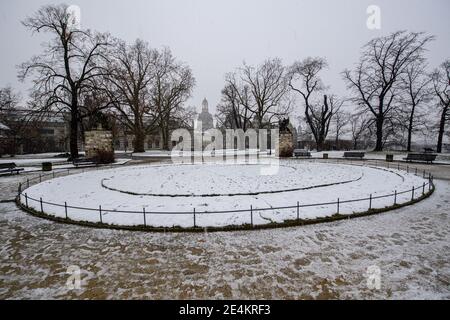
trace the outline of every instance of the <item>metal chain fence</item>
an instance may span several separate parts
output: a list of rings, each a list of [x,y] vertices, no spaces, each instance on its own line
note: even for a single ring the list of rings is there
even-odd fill
[[[320,203],[301,203],[298,201],[293,205],[277,207],[271,207],[255,208],[251,206],[247,209],[241,209],[210,211],[199,211],[194,207],[189,211],[147,211],[144,206],[141,211],[127,210],[113,210],[102,208],[100,204],[97,208],[80,207],[68,205],[66,201],[63,203],[54,203],[46,201],[42,198],[36,199],[29,196],[24,191],[34,184],[58,177],[64,176],[87,171],[84,169],[67,169],[46,174],[41,174],[35,178],[27,179],[18,184],[18,200],[23,204],[22,199],[25,199],[25,206],[28,210],[33,208],[28,205],[31,202],[39,203],[40,214],[46,214],[44,210],[44,205],[64,208],[65,215],[65,219],[70,220],[70,209],[73,209],[85,211],[96,212],[99,218],[98,222],[103,223],[102,214],[106,212],[129,214],[138,214],[143,216],[143,225],[147,227],[147,216],[152,215],[192,215],[193,223],[194,228],[198,227],[197,222],[198,215],[236,213],[245,213],[249,214],[249,224],[253,227],[254,214],[258,212],[289,209],[296,211],[296,219],[300,220],[299,213],[301,208],[325,206],[335,206],[337,215],[340,213],[341,205],[348,203],[361,202],[367,201],[368,205],[368,211],[372,210],[372,202],[377,199],[387,198],[392,197],[393,206],[398,205],[397,200],[398,196],[409,193],[411,194],[411,202],[431,191],[434,186],[434,178],[431,173],[424,170],[420,170],[416,167],[412,169],[409,165],[405,166],[399,163],[395,166],[385,162],[375,160],[375,167],[381,167],[389,169],[405,170],[408,173],[414,174],[428,180],[421,185],[414,186],[410,189],[398,191],[396,190],[390,194],[373,196],[371,193],[368,197],[343,200],[337,197],[336,201]],[[347,164],[365,166],[365,164],[356,164],[350,160],[341,159],[329,159],[324,162],[329,163],[335,160],[337,164]],[[114,168],[118,166],[96,166],[95,170]],[[316,160],[325,161],[322,159],[308,159],[307,161]]]

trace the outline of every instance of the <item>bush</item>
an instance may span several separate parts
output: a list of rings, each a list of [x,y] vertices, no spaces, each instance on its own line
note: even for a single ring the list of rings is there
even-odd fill
[[[52,171],[52,162],[43,162],[42,165],[42,171]]]
[[[279,157],[284,158],[289,158],[293,156],[293,148],[289,147],[282,147],[284,148],[280,148],[279,153]]]
[[[293,151],[294,150],[290,150],[282,149],[284,150],[280,150],[280,152],[279,157],[284,158],[288,158],[292,157]]]
[[[97,153],[98,154],[94,157],[94,161],[99,164],[107,164],[114,163],[115,160],[114,151],[100,150],[98,150]]]

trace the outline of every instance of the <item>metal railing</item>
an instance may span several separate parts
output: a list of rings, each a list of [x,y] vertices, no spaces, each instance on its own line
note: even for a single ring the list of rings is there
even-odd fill
[[[198,227],[197,220],[198,216],[214,214],[241,213],[245,213],[249,214],[248,224],[254,227],[254,214],[257,212],[293,209],[296,214],[296,219],[300,221],[300,209],[304,208],[328,206],[335,206],[336,210],[333,214],[340,214],[342,205],[349,203],[368,201],[368,211],[373,210],[372,204],[374,200],[385,198],[393,197],[392,206],[400,205],[397,201],[399,196],[410,193],[412,198],[408,202],[413,201],[428,194],[434,187],[434,177],[428,172],[400,164],[394,165],[375,160],[375,168],[380,167],[390,169],[405,170],[408,174],[409,172],[428,180],[420,185],[414,186],[410,189],[399,191],[395,190],[393,193],[382,195],[374,195],[370,194],[368,197],[353,199],[347,199],[343,200],[337,197],[336,201],[318,203],[301,203],[298,201],[293,205],[277,207],[272,207],[254,208],[252,205],[247,209],[218,210],[214,211],[199,211],[194,207],[189,211],[147,211],[144,206],[141,210],[115,210],[104,208],[100,205],[96,208],[74,206],[68,205],[66,201],[63,203],[54,203],[46,201],[41,198],[37,199],[31,197],[24,191],[32,185],[54,178],[69,175],[75,171],[76,173],[85,172],[85,169],[68,169],[40,175],[30,179],[20,182],[18,188],[18,199],[26,209],[37,211],[41,214],[49,216],[54,216],[44,212],[44,205],[64,208],[65,219],[70,220],[70,209],[93,212],[97,212],[99,218],[98,221],[103,225],[103,213],[139,214],[142,215],[143,226],[148,226],[147,221],[148,216],[153,215],[192,215],[193,227]],[[338,165],[343,163],[352,165],[365,166],[365,164],[356,164],[350,160],[341,159],[309,159],[305,161],[317,160],[328,163],[335,161]],[[28,204],[33,201],[39,204],[39,210],[36,210]],[[116,167],[114,166],[104,166],[100,167],[96,167],[97,170],[101,169]],[[369,167],[374,167],[371,165],[366,165]]]

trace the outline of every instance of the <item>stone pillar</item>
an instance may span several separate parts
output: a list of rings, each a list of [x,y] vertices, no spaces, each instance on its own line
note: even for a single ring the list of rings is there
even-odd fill
[[[85,132],[85,152],[87,158],[91,158],[96,157],[99,151],[103,151],[114,152],[113,140],[113,136],[111,131],[105,131],[100,128],[96,130],[88,131]]]
[[[280,132],[279,135],[279,142],[278,147],[276,151],[276,155],[280,157],[292,157],[294,148],[294,142],[293,135],[290,131],[286,131],[284,132]]]

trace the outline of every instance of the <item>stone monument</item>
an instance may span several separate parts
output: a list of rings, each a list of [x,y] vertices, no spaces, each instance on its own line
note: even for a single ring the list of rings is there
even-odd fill
[[[113,143],[113,139],[112,132],[110,131],[103,130],[101,125],[99,124],[96,130],[86,131],[85,134],[85,150],[86,158],[94,158],[98,156],[99,152],[114,152]]]
[[[280,157],[292,157],[294,148],[294,139],[292,129],[292,127],[289,122],[289,118],[285,119],[284,119],[279,122],[279,142],[276,151],[276,155]]]

